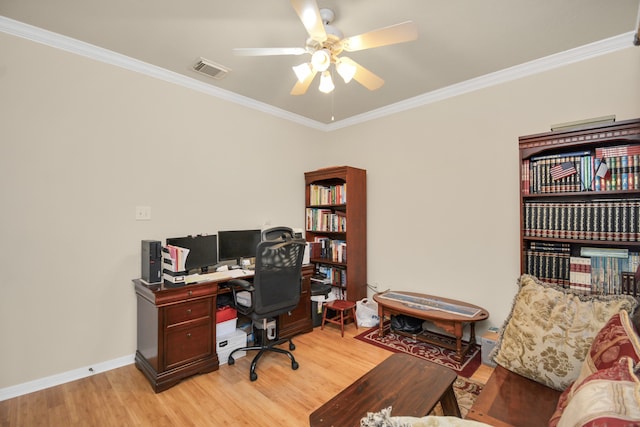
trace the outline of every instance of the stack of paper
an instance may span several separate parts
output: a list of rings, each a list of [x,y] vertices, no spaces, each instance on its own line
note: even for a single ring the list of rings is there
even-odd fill
[[[189,253],[189,249],[171,245],[162,248],[162,256],[163,280],[171,284],[176,284],[185,283],[185,278],[187,274],[186,269],[186,260]]]

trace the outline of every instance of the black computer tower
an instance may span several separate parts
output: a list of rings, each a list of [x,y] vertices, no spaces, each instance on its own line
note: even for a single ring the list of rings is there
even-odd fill
[[[141,276],[142,280],[148,283],[156,283],[161,282],[162,276],[162,256],[161,254],[162,250],[160,241],[152,240],[141,240]]]

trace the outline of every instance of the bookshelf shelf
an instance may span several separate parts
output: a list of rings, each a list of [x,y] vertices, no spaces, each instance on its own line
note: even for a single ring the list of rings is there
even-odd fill
[[[346,210],[346,205],[344,204],[330,204],[326,205],[309,205],[310,208],[324,208],[331,209],[342,210],[342,211]]]
[[[329,259],[319,258],[312,258],[311,257],[310,262],[320,264],[325,264],[334,266],[339,267],[346,268],[348,264],[346,263],[333,261]]]
[[[577,239],[555,238],[549,238],[529,236],[523,236],[524,241],[556,242],[561,243],[566,243],[577,244],[587,246],[607,246],[605,247],[617,246],[635,248],[640,248],[640,242],[620,241],[598,240],[588,239]]]
[[[340,166],[321,169],[305,173],[305,230],[306,240],[311,243],[311,260],[317,273],[324,273],[331,278],[332,285],[341,290],[343,298],[352,301],[357,301],[367,296],[366,216],[366,170],[345,166]]]
[[[601,198],[605,199],[608,198],[631,197],[640,198],[640,191],[636,190],[617,190],[613,191],[603,191],[597,192],[593,191],[569,192],[546,193],[540,194],[522,194],[522,199],[535,199],[556,198],[569,197],[574,198],[577,196],[585,198]]]
[[[640,257],[640,119],[621,121],[519,137],[520,174],[520,232],[521,272],[534,275],[546,281],[589,294],[628,294],[639,297]],[[611,249],[618,249],[616,257],[612,256]]]

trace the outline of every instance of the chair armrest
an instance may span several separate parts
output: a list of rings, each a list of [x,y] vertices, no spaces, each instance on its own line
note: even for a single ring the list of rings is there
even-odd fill
[[[252,283],[242,279],[232,279],[225,283],[224,287],[225,286],[231,289],[233,297],[233,305],[241,314],[248,315],[254,310],[253,303],[253,297],[250,297],[250,306],[244,305],[238,302],[238,293],[249,292],[252,296],[255,289]]]
[[[242,290],[253,291],[254,291],[254,287],[253,284],[245,280],[241,279],[233,279],[226,282],[226,286],[231,287],[234,289],[241,288]]]

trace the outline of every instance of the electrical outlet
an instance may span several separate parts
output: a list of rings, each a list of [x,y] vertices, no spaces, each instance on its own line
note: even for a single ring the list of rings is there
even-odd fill
[[[151,218],[151,207],[147,206],[137,206],[136,208],[135,219],[138,220],[150,220]]]

